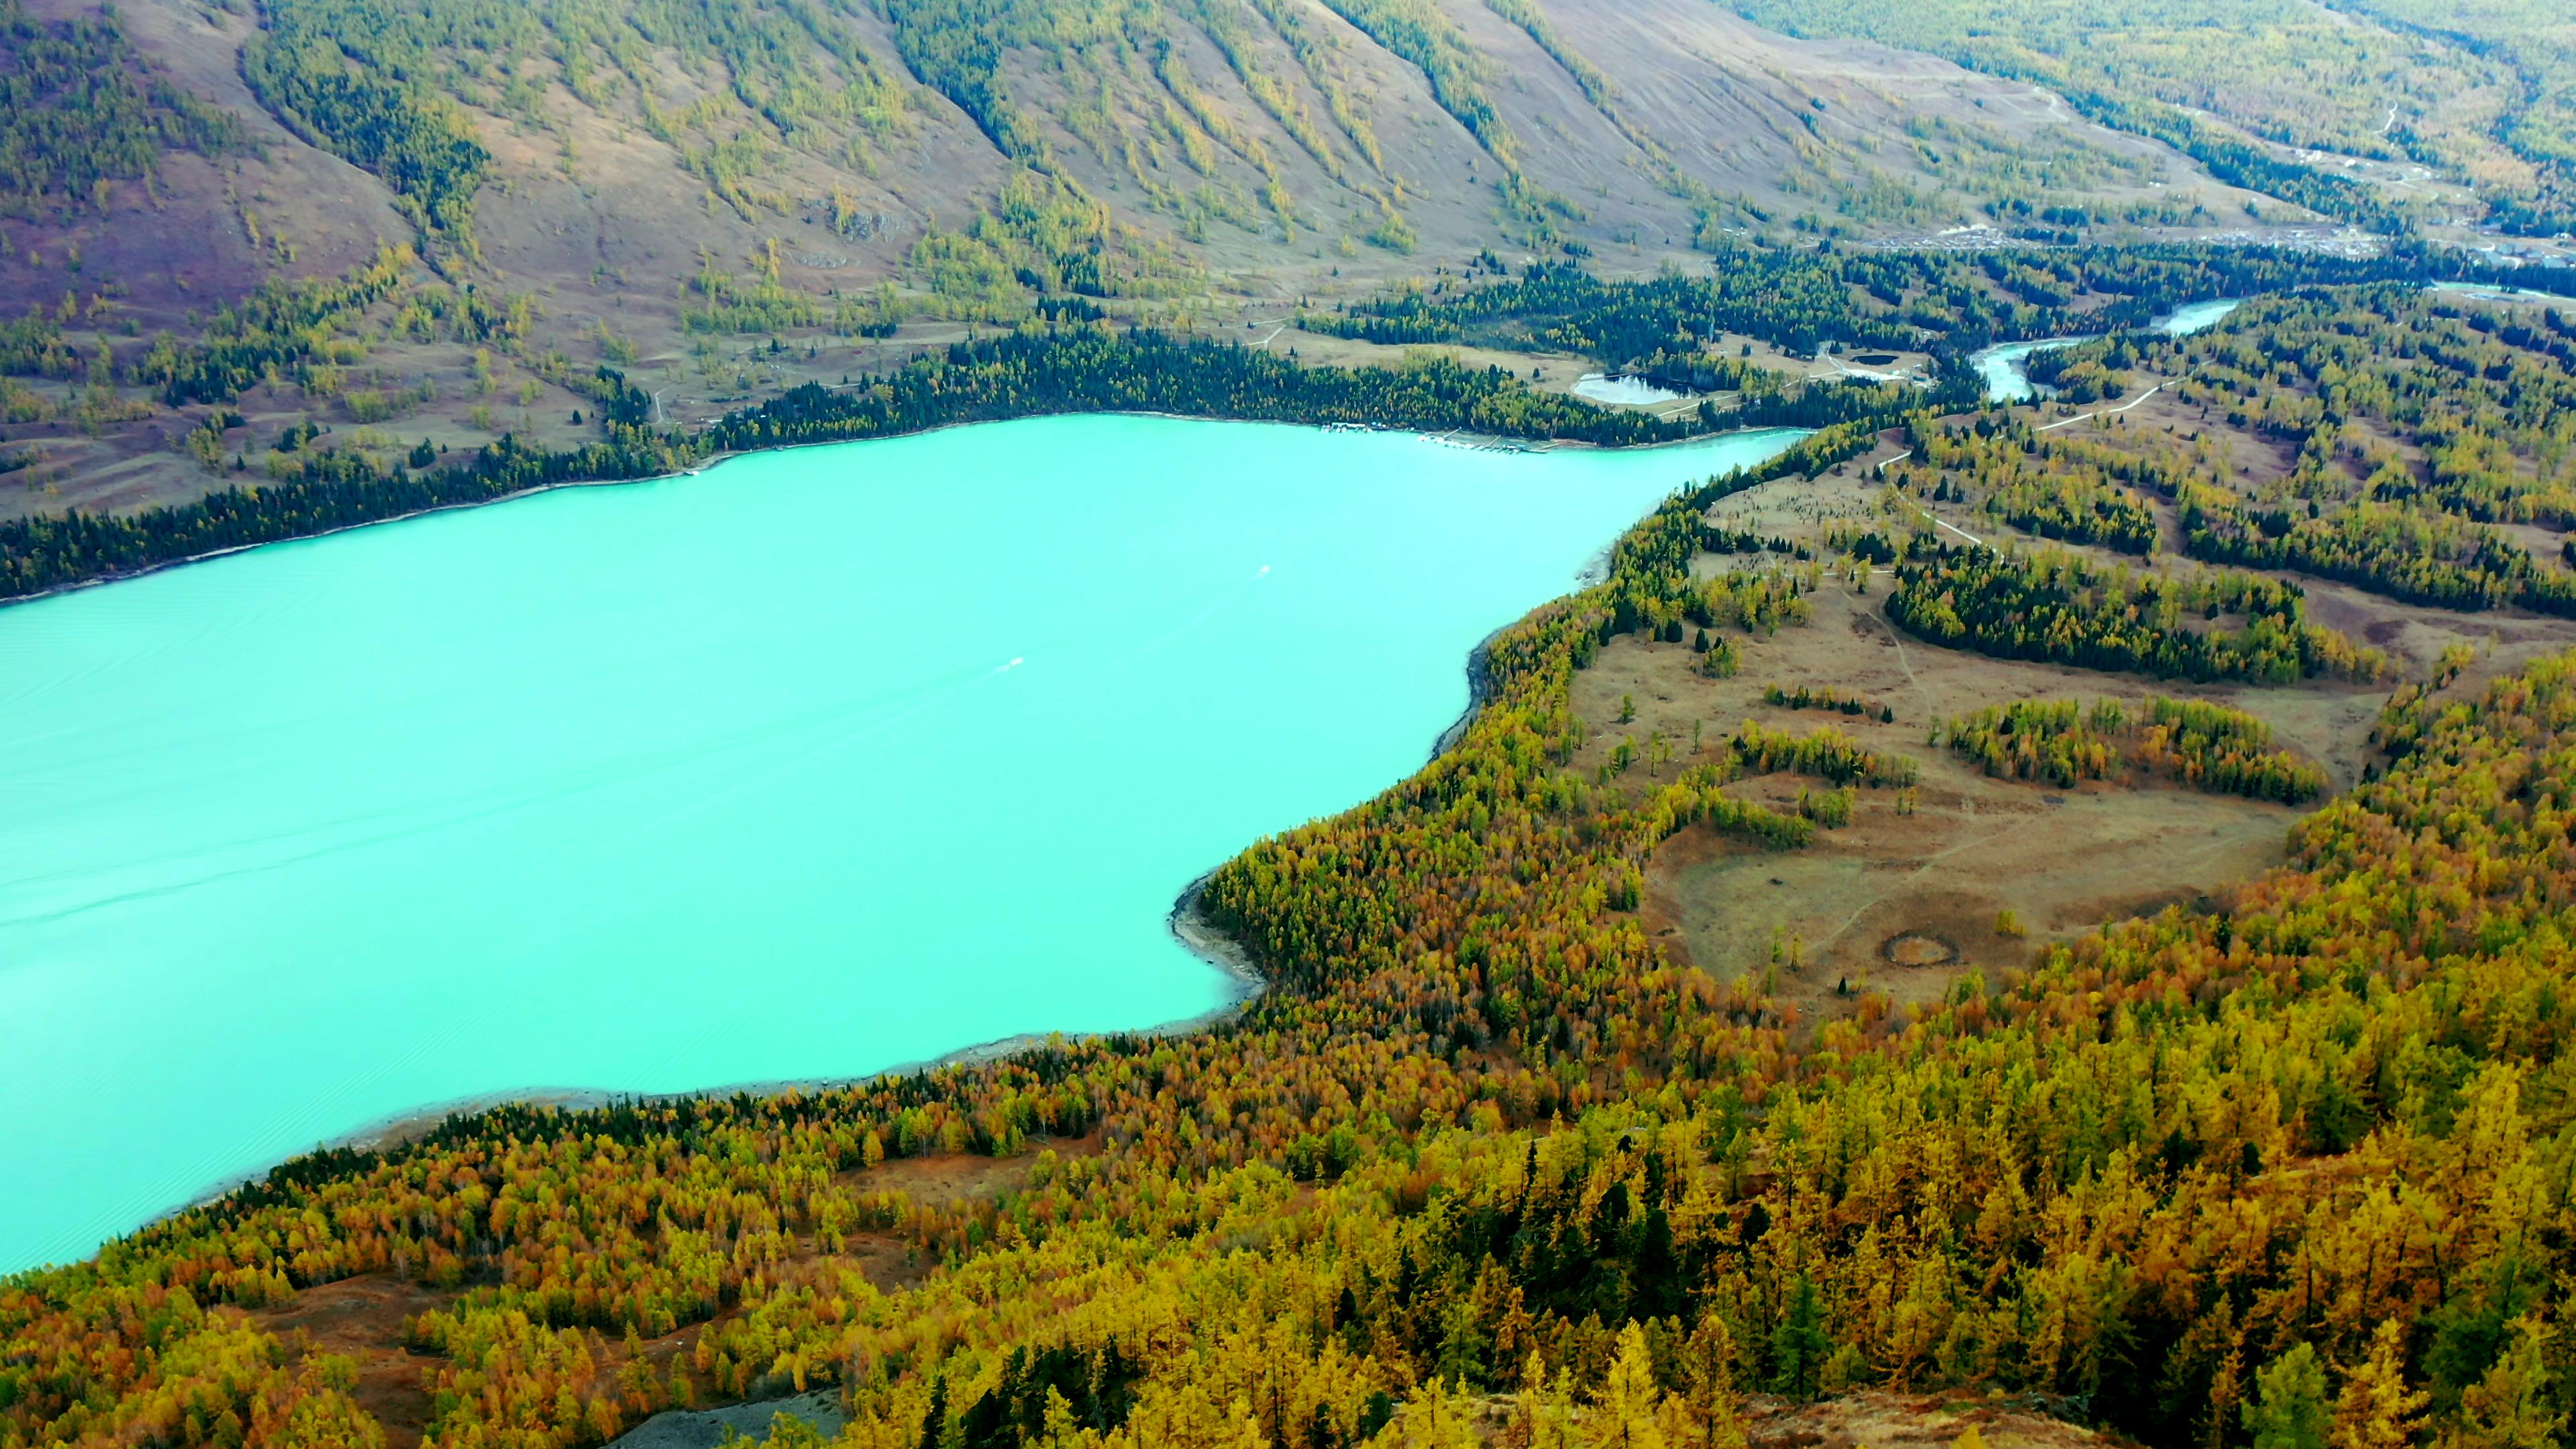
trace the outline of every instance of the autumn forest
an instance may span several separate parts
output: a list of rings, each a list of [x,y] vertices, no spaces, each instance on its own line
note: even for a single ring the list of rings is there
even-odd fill
[[[2188,0],[2075,19],[2043,5],[1728,4],[1621,17],[1528,0],[694,1],[96,8],[0,0],[0,623],[218,556],[572,486],[674,478],[743,454],[1062,414],[1147,414],[1397,434],[1498,455],[1687,447],[1777,428],[1765,460],[1692,479],[1621,531],[1575,588],[1497,629],[1465,660],[1475,703],[1420,768],[1351,806],[1230,850],[1173,908],[1178,935],[1245,974],[1244,1000],[1182,1028],[1052,1036],[829,1084],[445,1109],[279,1162],[69,1262],[0,1277],[0,1447],[563,1449],[726,1442],[963,1449],[2556,1449],[2576,1424],[2576,314],[2569,27],[2531,3],[2260,5],[2221,25]],[[977,540],[925,543],[960,594],[991,581]],[[224,219],[205,266],[154,248]],[[766,991],[756,958],[709,987]]]

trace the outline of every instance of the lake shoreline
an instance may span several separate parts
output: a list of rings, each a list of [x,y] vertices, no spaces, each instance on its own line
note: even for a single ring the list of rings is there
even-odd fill
[[[402,1111],[319,1144],[314,1151],[353,1150],[385,1152],[410,1144],[454,1118],[470,1117],[515,1104],[571,1112],[597,1110],[623,1102],[658,1103],[690,1099],[840,1090],[888,1077],[919,1076],[952,1067],[990,1065],[1061,1038],[1061,1033],[1022,1033],[968,1046],[931,1058],[853,1076],[742,1082],[667,1093],[614,1092],[596,1089],[537,1088],[486,1093]],[[1217,869],[1211,868],[1185,885],[1167,914],[1166,929],[1182,948],[1227,979],[1231,998],[1210,1010],[1157,1025],[1128,1031],[1089,1033],[1064,1040],[1095,1040],[1106,1036],[1178,1037],[1209,1029],[1236,1018],[1273,986],[1242,942],[1225,932],[1206,911],[1205,892]],[[1458,718],[1437,735],[1426,762],[1435,761],[1457,747],[1495,694],[1490,660],[1492,644],[1519,619],[1497,626],[1469,650],[1466,666],[1470,698]],[[144,1227],[215,1202],[239,1188],[261,1180],[293,1156],[215,1187],[147,1222]],[[1607,574],[1608,545],[1576,576],[1576,589],[1592,586]]]
[[[383,1152],[410,1144],[453,1118],[469,1118],[508,1106],[546,1107],[566,1112],[598,1110],[622,1103],[661,1103],[737,1096],[772,1097],[792,1093],[815,1094],[852,1088],[890,1077],[919,1077],[951,1068],[990,1065],[1056,1041],[1083,1041],[1115,1036],[1155,1038],[1192,1034],[1231,1019],[1270,988],[1241,946],[1206,918],[1197,899],[1212,871],[1191,882],[1168,916],[1173,935],[1191,954],[1227,977],[1232,999],[1205,1012],[1148,1027],[1068,1036],[1062,1033],[1020,1033],[858,1075],[745,1081],[671,1092],[641,1092],[559,1088],[504,1091],[477,1095],[397,1113],[322,1144],[316,1150],[356,1149]],[[262,1179],[283,1161],[224,1185],[153,1221],[214,1202],[235,1189]]]
[[[266,1181],[282,1167],[328,1152],[397,1152],[454,1120],[473,1118],[515,1105],[579,1114],[623,1104],[838,1091],[896,1077],[917,1077],[954,1067],[982,1067],[1062,1041],[1097,1041],[1106,1037],[1167,1038],[1218,1028],[1238,1018],[1273,985],[1244,944],[1217,925],[1205,902],[1213,868],[1182,886],[1166,914],[1166,928],[1176,943],[1224,977],[1217,1004],[1201,1012],[1148,1026],[1082,1033],[1024,1032],[973,1043],[940,1054],[855,1073],[816,1077],[741,1079],[664,1092],[532,1084],[432,1101],[377,1116],[244,1171],[227,1174],[107,1241],[130,1237]],[[1436,760],[1460,742],[1496,693],[1490,653],[1497,639],[1536,609],[1599,581],[1632,516],[1574,573],[1496,626],[1466,652],[1468,699],[1458,716],[1434,737],[1427,759]],[[909,437],[977,424],[961,422],[880,439],[844,439],[729,452],[672,472],[637,478],[565,480],[483,500],[453,503],[270,542],[293,542],[554,491],[675,480],[753,454]],[[1681,445],[1723,445],[1735,439],[1802,432],[1794,428],[1768,426],[1709,433],[1653,445],[1617,448],[1569,439],[1529,445],[1489,436],[1389,428],[1373,431],[1451,446],[1512,443],[1512,451],[1547,452],[1569,447],[1596,454],[1641,453]],[[87,580],[9,602],[24,602],[267,546],[259,543],[234,546],[117,575]],[[1163,413],[1060,413],[982,422],[1024,421],[1044,417],[1149,417],[1187,422],[1268,422]],[[1278,423],[1317,432],[1329,430],[1312,424]]]
[[[1466,666],[1470,698],[1458,718],[1437,735],[1426,764],[1452,751],[1461,742],[1492,696],[1491,646],[1512,625],[1506,624],[1489,633],[1470,650]]]
[[[1021,1033],[963,1047],[934,1057],[850,1076],[747,1081],[672,1092],[627,1092],[582,1088],[535,1088],[494,1091],[411,1109],[378,1119],[261,1168],[224,1181],[139,1224],[126,1237],[219,1201],[303,1157],[334,1151],[392,1152],[418,1141],[454,1119],[475,1117],[509,1106],[546,1108],[568,1113],[600,1110],[623,1103],[659,1104],[685,1100],[823,1093],[855,1087],[890,1077],[918,1077],[951,1068],[991,1065],[1057,1041],[1088,1041],[1109,1037],[1168,1038],[1194,1034],[1232,1021],[1272,987],[1245,947],[1211,920],[1203,905],[1204,890],[1216,871],[1210,869],[1185,886],[1167,915],[1167,928],[1180,947],[1227,979],[1230,998],[1205,1012],[1142,1028],[1067,1036],[1061,1033]],[[1433,759],[1463,730],[1483,703],[1480,695],[1442,737]],[[1471,666],[1471,679],[1482,678]]]
[[[390,1152],[417,1141],[455,1118],[469,1118],[510,1106],[550,1108],[562,1112],[595,1111],[622,1103],[661,1103],[747,1094],[758,1097],[840,1090],[891,1077],[921,1076],[953,1067],[990,1065],[1056,1040],[1094,1040],[1111,1036],[1158,1038],[1195,1034],[1233,1020],[1273,987],[1247,948],[1212,919],[1203,899],[1216,867],[1187,883],[1166,915],[1166,927],[1176,944],[1227,979],[1230,998],[1205,1012],[1144,1028],[1067,1037],[1060,1033],[1021,1033],[955,1049],[935,1057],[850,1076],[749,1081],[662,1093],[624,1092],[589,1088],[532,1088],[495,1091],[409,1109],[380,1118],[262,1168],[222,1182],[137,1226],[137,1232],[214,1202],[262,1180],[279,1167],[313,1153],[343,1150]],[[1454,749],[1494,696],[1489,651],[1517,619],[1498,626],[1470,649],[1466,666],[1470,697],[1461,715],[1437,735],[1427,760],[1434,761]],[[1578,589],[1596,583],[1609,555],[1606,546],[1576,579]]]
[[[1441,433],[1394,425],[1334,425],[1151,410],[1085,410],[1031,413],[1012,417],[956,420],[912,430],[861,437],[786,443],[720,452],[687,467],[668,472],[622,478],[571,479],[541,484],[488,498],[447,503],[283,537],[233,545],[62,584],[32,593],[0,599],[1,610],[271,547],[304,542],[449,513],[481,509],[565,490],[635,486],[698,476],[726,462],[754,456],[930,436],[948,430],[1031,420],[1077,417],[1144,417],[1178,421],[1262,425],[1330,431],[1349,426],[1376,433],[1406,433],[1447,446],[1493,446],[1495,450],[1539,454],[1569,449],[1644,452],[1725,439],[1743,434],[1780,430],[1778,425],[1742,426],[1651,443],[1611,445],[1570,438],[1519,438],[1453,429]]]
[[[321,1152],[350,1150],[386,1153],[410,1145],[454,1119],[471,1118],[510,1106],[546,1108],[568,1113],[599,1110],[625,1103],[654,1104],[738,1096],[773,1097],[792,1093],[815,1094],[847,1089],[893,1077],[919,1077],[951,1068],[990,1065],[1057,1041],[1087,1041],[1113,1037],[1160,1038],[1190,1035],[1231,1021],[1272,986],[1243,946],[1214,923],[1201,904],[1213,868],[1185,886],[1166,917],[1170,934],[1184,950],[1226,978],[1229,999],[1204,1012],[1141,1028],[1085,1033],[1020,1033],[966,1046],[932,1057],[847,1076],[741,1081],[665,1093],[558,1087],[507,1089],[439,1102],[394,1113],[206,1189],[184,1203],[152,1216],[132,1231],[139,1232],[193,1210],[215,1204],[239,1189],[261,1182],[281,1166]]]

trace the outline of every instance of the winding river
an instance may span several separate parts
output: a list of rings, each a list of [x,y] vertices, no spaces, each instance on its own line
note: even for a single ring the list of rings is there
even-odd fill
[[[557,492],[245,553],[0,611],[0,1262],[0,1271],[75,1257],[222,1182],[429,1103],[558,1089],[654,1092],[859,1075],[1020,1033],[1148,1028],[1221,1008],[1240,988],[1173,940],[1165,918],[1187,882],[1257,837],[1353,803],[1405,776],[1466,702],[1465,655],[1485,632],[1570,587],[1603,545],[1672,488],[1785,447],[1785,430],[1647,451],[1481,452],[1402,435],[1091,415],[980,426],[897,440],[744,456],[692,477]]]
[[[1976,352],[1970,360],[1986,380],[1988,398],[2008,402],[2028,401],[2038,393],[2025,372],[2026,358],[2037,352],[2065,347],[2095,339],[2096,334],[2006,344]],[[2170,336],[2185,336],[2208,329],[2241,305],[2241,299],[2219,299],[2184,305],[2150,323],[2150,328]]]

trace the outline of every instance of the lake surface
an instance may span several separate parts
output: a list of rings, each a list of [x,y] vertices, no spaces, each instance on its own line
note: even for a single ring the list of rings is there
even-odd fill
[[[737,458],[694,478],[571,490],[265,549],[0,611],[0,1271],[75,1257],[222,1182],[421,1105],[553,1088],[652,1092],[864,1074],[1023,1032],[1127,1030],[1192,1017],[1233,999],[1232,983],[1172,940],[1165,917],[1186,883],[1262,835],[1353,804],[1413,771],[1466,702],[1465,655],[1485,633],[1571,587],[1596,552],[1673,488],[1785,447],[1790,430],[1642,451],[1477,452],[1407,436],[1095,415]]]
[[[2092,341],[2101,334],[2012,343],[1975,352],[1971,360],[1985,380],[1988,399],[2016,403],[2032,399],[2039,391],[2027,376],[2025,360],[2035,353]],[[2190,335],[2210,328],[2242,304],[2242,299],[2218,299],[2184,305],[2150,323],[2150,329],[2171,336]]]
[[[1684,394],[1658,386],[1641,377],[1630,375],[1612,377],[1598,372],[1581,376],[1570,390],[1574,395],[1596,402],[1608,404],[1649,404],[1680,400]]]

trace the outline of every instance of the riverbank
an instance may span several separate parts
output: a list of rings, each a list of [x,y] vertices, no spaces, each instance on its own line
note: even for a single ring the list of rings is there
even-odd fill
[[[2039,352],[2057,350],[2097,340],[2109,334],[2090,333],[1998,344],[1972,353],[1967,361],[1984,377],[1989,401],[2017,403],[2054,395],[2054,389],[2041,388],[2028,380],[2026,360]],[[2242,298],[2218,298],[2182,305],[2150,321],[2143,330],[2171,337],[2189,336],[2214,326],[2243,304]]]

